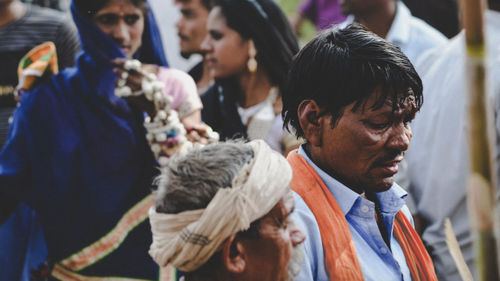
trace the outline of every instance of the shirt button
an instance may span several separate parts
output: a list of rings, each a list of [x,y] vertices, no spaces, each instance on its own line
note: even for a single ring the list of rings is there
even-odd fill
[[[361,208],[361,210],[363,213],[367,213],[369,211],[369,207],[365,205],[364,204]]]
[[[383,254],[387,254],[387,252],[388,252],[386,248],[382,247],[381,249],[380,247],[380,252]]]

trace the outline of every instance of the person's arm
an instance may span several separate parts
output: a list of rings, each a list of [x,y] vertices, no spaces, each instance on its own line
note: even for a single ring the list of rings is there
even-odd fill
[[[173,99],[172,108],[177,110],[180,119],[187,131],[187,136],[188,140],[205,144],[208,143],[208,133],[212,131],[206,124],[202,122],[201,113],[203,106],[194,81],[187,73],[174,69],[160,68],[158,72],[158,77],[160,81],[164,82],[166,86],[164,90],[164,95],[170,95]]]
[[[18,206],[20,200],[29,199],[28,189],[26,188],[30,186],[30,178],[28,175],[29,168],[28,159],[27,137],[23,117],[19,109],[15,111],[13,121],[9,128],[9,137],[4,147],[0,153],[0,224],[4,222]]]
[[[158,71],[158,80],[164,83],[165,87],[163,93],[173,98],[173,101],[171,105],[172,108],[178,111],[181,121],[193,114],[196,115],[203,108],[194,80],[186,73],[182,71],[170,68],[166,68],[160,67]],[[199,115],[199,122],[201,122],[201,115]]]
[[[329,280],[326,270],[324,253],[321,236],[318,225],[313,214],[307,206],[307,205],[297,193],[293,192],[295,203],[295,208],[292,214],[292,218],[295,222],[306,234],[306,240],[300,245],[304,252],[304,259],[298,275],[294,280],[297,281],[325,281]]]

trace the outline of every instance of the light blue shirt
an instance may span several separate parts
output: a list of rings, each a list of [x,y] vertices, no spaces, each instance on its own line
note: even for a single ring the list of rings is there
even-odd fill
[[[356,250],[365,281],[383,281],[401,280],[408,281],[412,280],[402,249],[393,234],[393,227],[395,215],[400,210],[413,222],[409,211],[405,204],[404,199],[407,194],[402,188],[395,184],[387,191],[375,194],[380,202],[384,224],[387,230],[390,230],[390,249],[385,242],[375,221],[375,207],[374,203],[364,198],[327,174],[313,163],[301,146],[298,153],[305,158],[318,174],[334,197],[345,215]],[[325,257],[320,233],[318,225],[313,214],[302,198],[298,194],[294,193],[296,203],[295,210],[292,216],[298,224],[306,233],[306,239],[303,245],[305,253],[304,263],[296,280],[300,281],[319,280],[329,281],[329,277],[325,265]]]

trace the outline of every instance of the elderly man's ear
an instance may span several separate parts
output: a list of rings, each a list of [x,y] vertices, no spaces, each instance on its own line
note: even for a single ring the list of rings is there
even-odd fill
[[[223,264],[227,271],[234,274],[240,274],[244,272],[246,268],[246,257],[245,248],[239,239],[238,239],[236,234],[232,234],[225,242],[222,251],[222,258]]]
[[[304,133],[305,137],[310,144],[314,146],[322,146],[322,138],[323,130],[324,126],[330,126],[331,117],[330,114],[324,114],[323,110],[319,106],[314,100],[305,100],[301,102],[298,108],[298,117],[300,125]]]

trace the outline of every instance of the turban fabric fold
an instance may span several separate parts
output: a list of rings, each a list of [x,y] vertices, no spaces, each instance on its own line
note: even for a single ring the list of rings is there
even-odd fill
[[[148,211],[153,235],[153,241],[149,253],[160,266],[172,265],[181,270],[187,272],[194,271],[209,260],[212,255],[219,250],[224,241],[233,234],[249,229],[251,223],[267,214],[289,190],[289,186],[292,176],[292,171],[286,160],[277,152],[273,150],[262,139],[248,143],[254,151],[254,158],[248,163],[244,165],[232,182],[232,187],[220,188],[214,197],[205,209],[192,210],[174,214],[157,213],[154,206]]]

